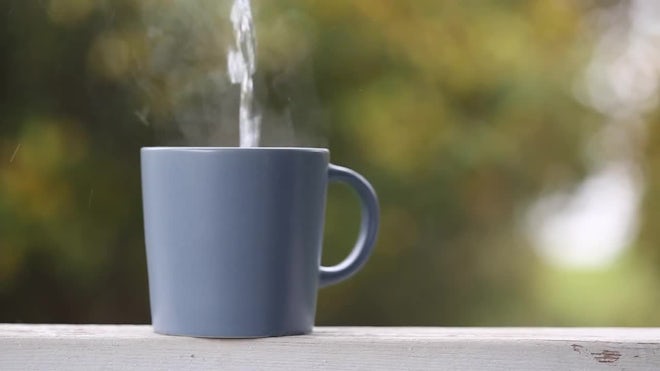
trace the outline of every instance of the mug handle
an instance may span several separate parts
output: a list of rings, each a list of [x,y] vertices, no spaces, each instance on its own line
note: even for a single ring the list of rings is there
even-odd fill
[[[356,172],[350,169],[330,164],[328,170],[328,182],[336,181],[345,183],[351,186],[357,193],[359,197],[361,205],[361,225],[357,241],[350,254],[340,263],[336,265],[328,267],[324,266],[320,266],[320,286],[322,287],[337,283],[348,278],[357,272],[367,261],[372,251],[374,246],[379,225],[379,206],[377,196],[371,184],[362,176]]]

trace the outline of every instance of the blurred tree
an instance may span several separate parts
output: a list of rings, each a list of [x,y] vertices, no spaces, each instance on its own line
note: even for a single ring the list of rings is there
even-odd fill
[[[572,86],[589,59],[595,39],[584,20],[596,10],[592,2],[556,1],[483,1],[479,2],[367,0],[309,1],[256,1],[258,49],[257,89],[264,120],[264,145],[329,145],[335,163],[351,166],[372,180],[382,203],[382,229],[376,251],[364,271],[348,282],[320,291],[317,322],[324,324],[401,325],[652,324],[660,318],[653,309],[660,299],[649,293],[659,288],[656,271],[635,248],[610,271],[592,273],[555,271],[535,255],[520,227],[527,205],[545,191],[572,186],[588,171],[583,149],[603,117],[573,97]],[[145,322],[149,321],[139,179],[139,147],[152,144],[237,145],[237,88],[229,84],[224,71],[231,31],[227,23],[229,1],[135,0],[68,0],[30,1],[0,0],[0,113],[0,322]],[[356,237],[357,203],[345,188],[331,188],[323,261],[339,261]],[[653,161],[658,134],[652,129],[648,139],[649,201],[653,206],[658,193]],[[660,239],[652,225],[657,219],[648,207],[641,242],[650,247]],[[603,284],[624,280],[631,283],[615,292],[599,293]]]

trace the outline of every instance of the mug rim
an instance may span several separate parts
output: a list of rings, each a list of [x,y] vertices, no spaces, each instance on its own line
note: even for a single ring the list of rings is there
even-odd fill
[[[228,147],[206,146],[146,146],[141,147],[141,151],[167,151],[190,152],[226,152],[235,151],[258,152],[288,151],[322,153],[329,153],[328,148],[312,147]]]

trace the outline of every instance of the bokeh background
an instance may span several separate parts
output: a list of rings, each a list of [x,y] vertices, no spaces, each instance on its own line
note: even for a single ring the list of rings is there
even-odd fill
[[[657,326],[660,322],[660,146],[658,87],[660,72],[660,4],[653,0],[606,1],[540,0],[511,1],[369,0],[253,0],[258,45],[256,86],[265,146],[328,146],[333,162],[354,168],[371,180],[380,195],[383,224],[374,255],[363,271],[346,282],[320,291],[316,323],[340,325],[540,325]],[[0,322],[149,323],[149,311],[139,176],[139,147],[151,145],[237,145],[238,87],[229,83],[226,72],[227,49],[232,43],[228,0],[0,0]],[[359,217],[356,199],[348,189],[333,185],[329,192],[323,263],[339,263],[356,238]]]

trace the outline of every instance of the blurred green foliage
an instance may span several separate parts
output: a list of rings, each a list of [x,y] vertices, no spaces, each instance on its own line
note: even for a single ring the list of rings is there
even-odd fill
[[[573,98],[572,87],[589,60],[596,39],[584,21],[599,3],[568,1],[399,1],[395,0],[325,1],[280,0],[254,2],[258,42],[257,93],[263,113],[264,145],[328,145],[334,162],[359,170],[372,181],[381,199],[382,228],[374,256],[362,272],[350,280],[319,292],[318,324],[403,325],[656,325],[660,317],[655,307],[660,304],[656,222],[660,197],[657,166],[658,132],[652,125],[643,164],[648,174],[640,239],[613,266],[589,272],[552,267],[536,255],[519,227],[527,206],[546,190],[570,186],[586,176],[584,147],[604,118]],[[228,22],[229,1],[123,0],[58,0],[36,1],[0,0],[0,322],[149,322],[139,176],[139,147],[150,145],[237,145],[238,88],[230,86],[224,73],[227,47],[232,37]],[[329,199],[323,262],[338,262],[347,252],[357,233],[358,203],[347,189],[332,186]]]

